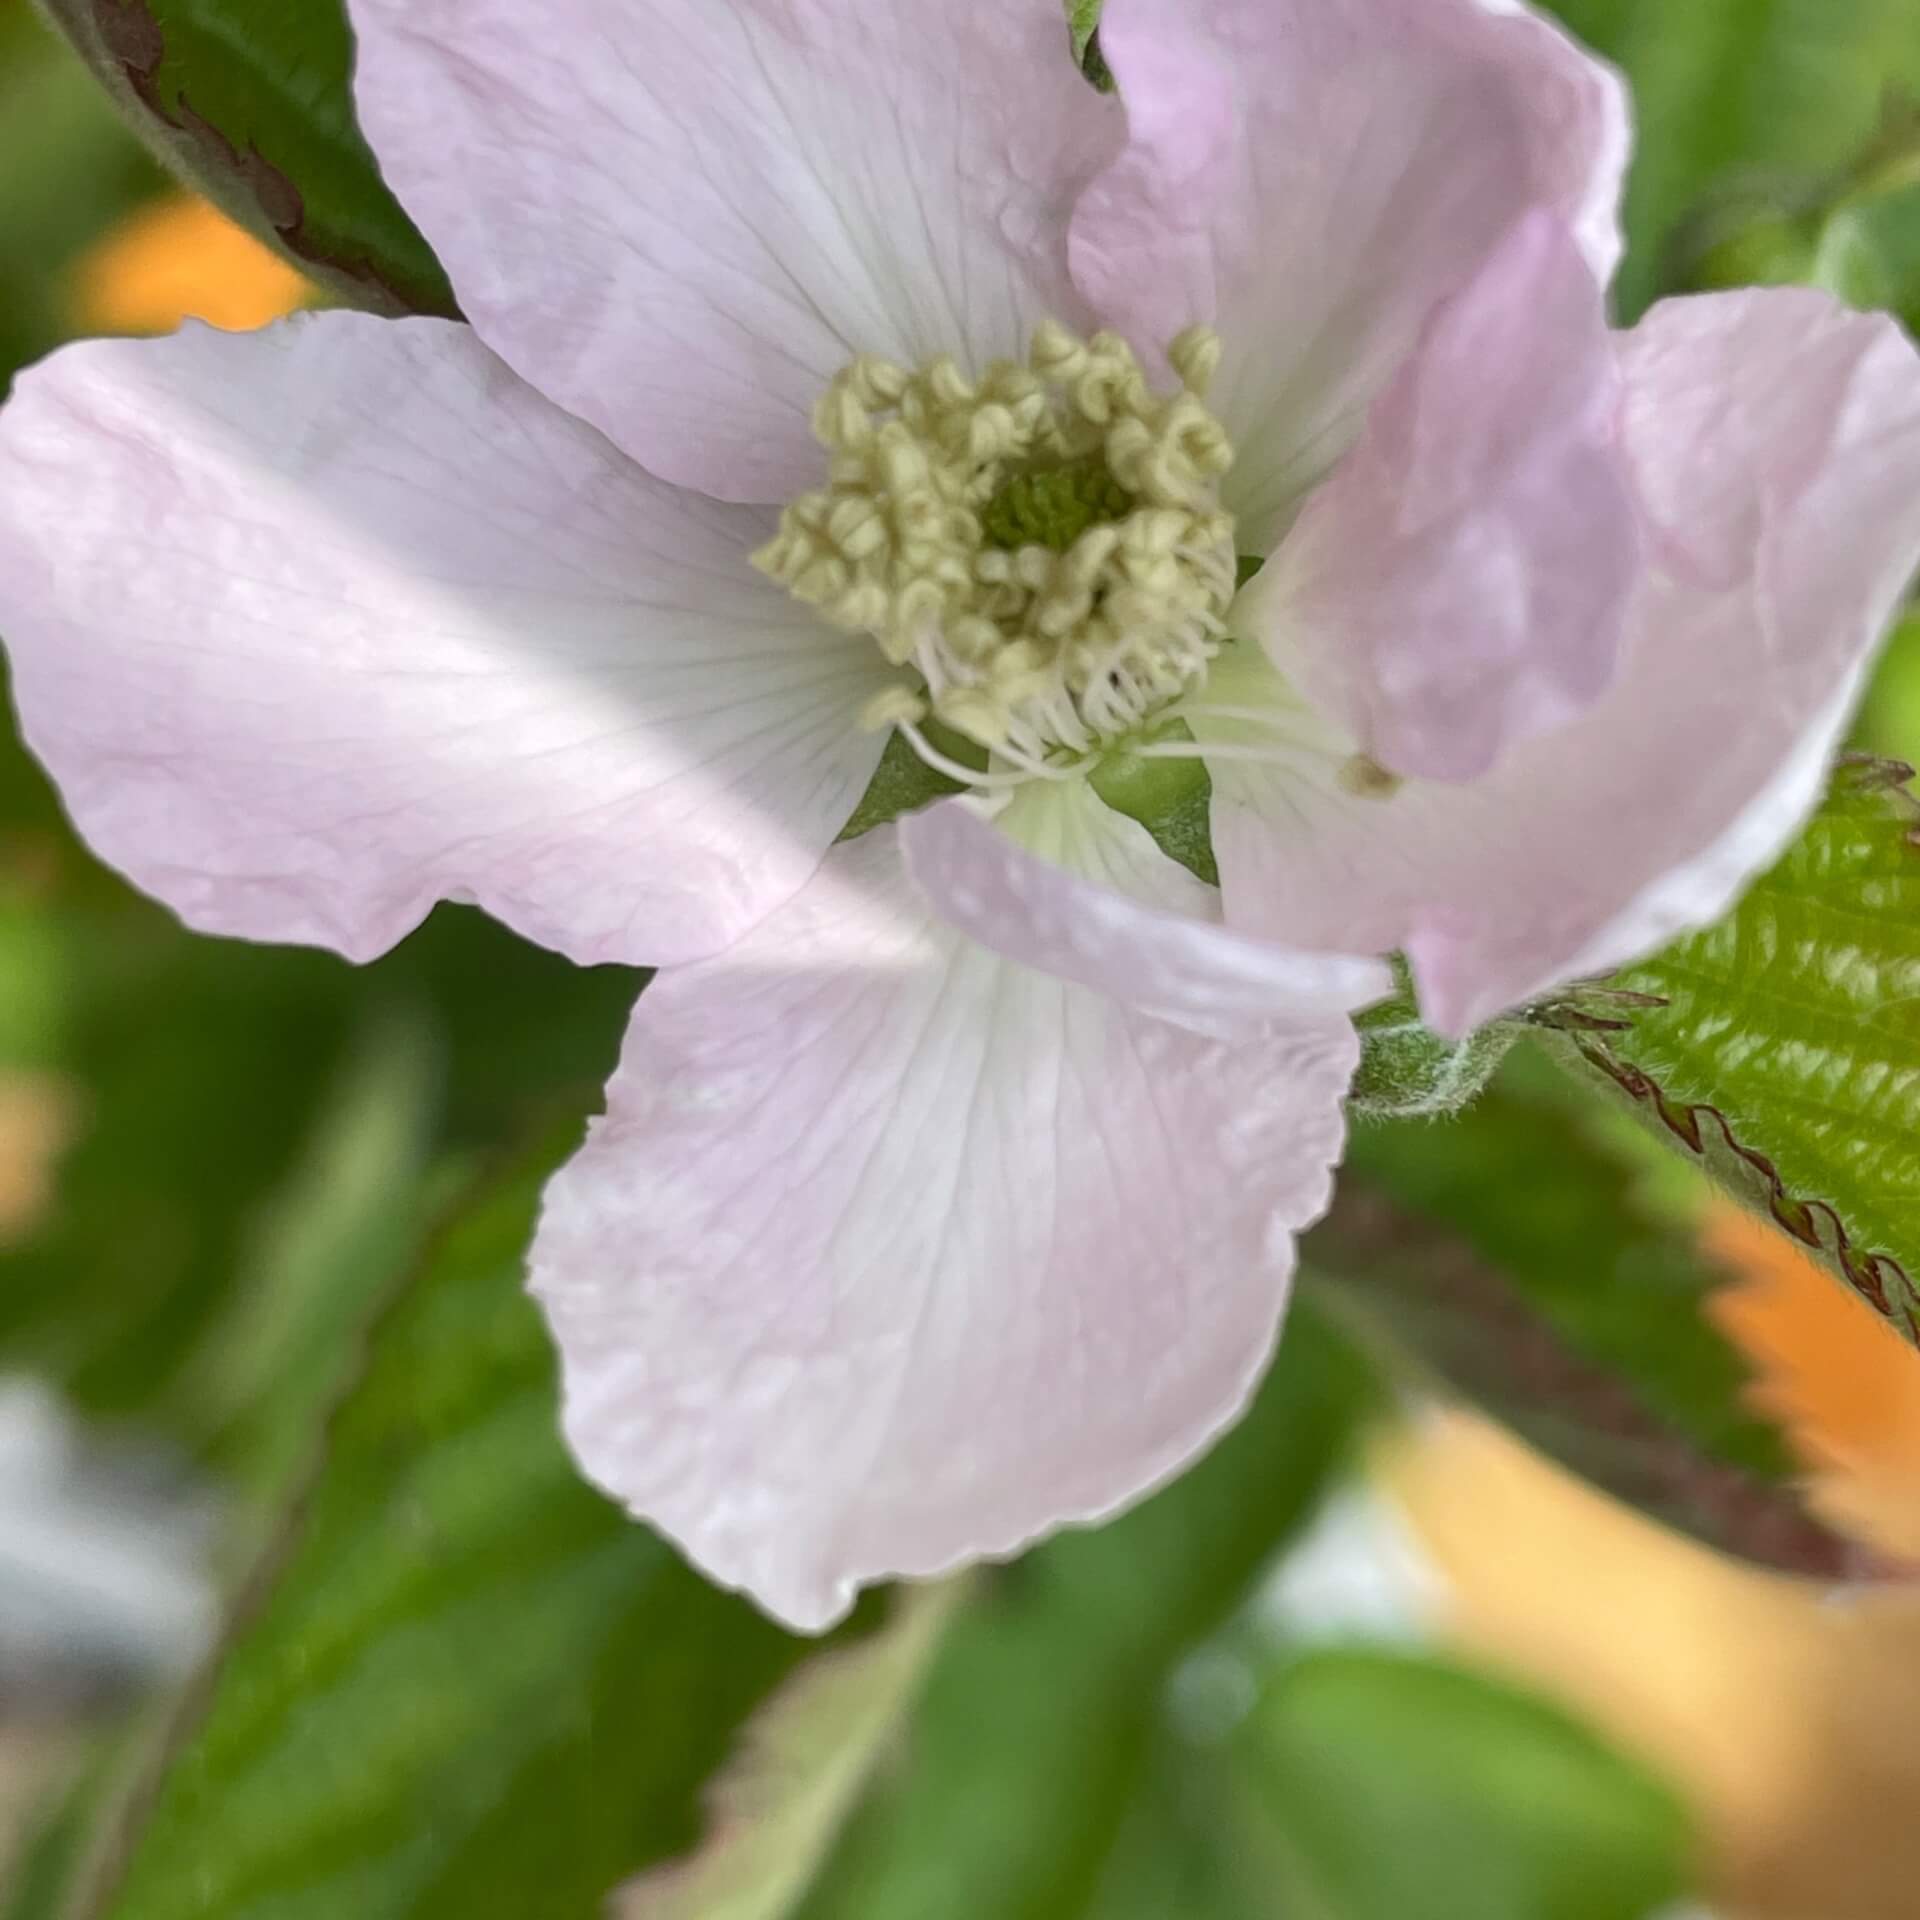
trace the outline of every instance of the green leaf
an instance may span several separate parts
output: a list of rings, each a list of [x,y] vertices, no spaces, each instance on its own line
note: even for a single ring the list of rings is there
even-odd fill
[[[697,1853],[629,1882],[612,1904],[610,1920],[782,1920],[803,1895],[849,1807],[911,1704],[949,1621],[969,1590],[965,1578],[899,1592],[886,1625],[861,1642],[818,1655],[801,1667],[759,1713],[707,1795],[708,1840]]]
[[[1266,1825],[1277,1875],[1291,1881],[1297,1898],[1269,1909],[1330,1920],[1645,1920],[1687,1891],[1688,1820],[1673,1795],[1554,1707],[1474,1673],[1418,1656],[1367,1650],[1307,1653],[1281,1667],[1233,1738],[1242,1779],[1258,1810],[1249,1826]]]
[[[1086,1913],[1086,1920],[1302,1920],[1327,1920],[1300,1900],[1286,1863],[1274,1858],[1273,1829],[1254,1795],[1246,1792],[1215,1729],[1209,1725],[1190,1735],[1172,1727],[1161,1729],[1141,1769],[1138,1788]],[[1235,1667],[1236,1684],[1250,1685],[1243,1667]],[[1195,1662],[1210,1657],[1203,1647]]]
[[[285,250],[333,299],[381,313],[455,313],[447,279],[423,239],[386,188],[353,114],[350,87],[353,45],[341,0],[42,0],[45,7],[142,137],[178,173],[252,231]]]
[[[189,1393],[208,1456],[225,1472],[228,1486],[264,1508],[293,1484],[335,1395],[348,1379],[369,1319],[416,1252],[446,1182],[429,1179],[429,1125],[433,1110],[433,1051],[420,1028],[383,1018],[363,1034],[289,1179],[268,1205],[230,1308],[203,1340],[189,1373]]]
[[[1833,190],[1874,140],[1889,87],[1920,91],[1920,11],[1908,0],[1580,0],[1560,0],[1553,8],[1577,36],[1624,67],[1633,89],[1638,132],[1626,206],[1630,250],[1617,290],[1624,317],[1631,321],[1659,294],[1697,283],[1703,251],[1722,235],[1729,195],[1740,218],[1765,205],[1795,215]]]
[[[1737,182],[1704,203],[1683,229],[1674,265],[1687,284],[1708,287],[1802,282],[1824,288],[1856,308],[1891,311],[1913,326],[1920,323],[1920,107],[1896,94],[1889,96],[1880,132],[1843,173],[1806,181],[1764,176]]]
[[[1910,1342],[1920,1338],[1920,1069],[1920,807],[1905,786],[1907,767],[1855,761],[1840,768],[1825,804],[1793,847],[1724,920],[1617,978],[1618,987],[1653,998],[1655,1004],[1622,1011],[1615,1028],[1569,1034],[1562,1042],[1663,1132],[1817,1255]]]
[[[1096,1532],[1064,1534],[999,1575],[986,1577],[974,1602],[952,1622],[898,1762],[879,1777],[801,1913],[808,1920],[1065,1920],[1090,1911],[1112,1850],[1129,1822],[1165,1724],[1169,1682],[1193,1645],[1239,1608],[1258,1572],[1314,1507],[1371,1395],[1370,1377],[1353,1349],[1309,1309],[1293,1314],[1274,1369],[1244,1421],[1189,1473],[1143,1506]]]
[[[1910,330],[1920,330],[1920,182],[1855,199],[1836,209],[1823,228],[1807,277],[1858,308],[1887,310],[1902,316]]]
[[[1863,751],[1905,761],[1920,759],[1920,613],[1910,612],[1896,626],[1883,653],[1858,722],[1856,737]]]
[[[741,1722],[793,1663],[797,1645],[736,1599],[709,1590],[667,1548],[585,1487],[560,1446],[549,1343],[520,1276],[545,1161],[495,1189],[457,1220],[370,1338],[364,1374],[332,1418],[320,1467],[208,1682],[185,1717],[174,1752],[119,1848],[107,1848],[86,1913],[116,1920],[404,1920],[597,1920],[607,1889],[647,1864],[685,1849],[698,1833],[697,1793]]]
[[[313,954],[193,941],[149,905],[116,903],[109,911],[47,915],[39,928],[59,944],[64,995],[53,1061],[73,1092],[80,1132],[61,1165],[53,1207],[26,1239],[0,1253],[0,1351],[56,1380],[90,1413],[191,1426],[200,1409],[188,1376],[199,1343],[239,1283],[259,1208],[291,1173],[354,1034],[353,1009],[338,995],[335,964]]]
[[[1691,1220],[1650,1190],[1644,1141],[1529,1050],[1521,1051],[1471,1110],[1443,1125],[1357,1125],[1333,1213],[1306,1243],[1310,1270],[1330,1304],[1372,1331],[1384,1353],[1407,1355],[1589,1480],[1705,1540],[1750,1559],[1810,1572],[1836,1571],[1846,1551],[1802,1509],[1785,1444],[1744,1405],[1745,1366],[1700,1310],[1721,1276],[1697,1252]]]
[[[617,964],[582,967],[520,938],[475,909],[443,904],[392,953],[365,970],[338,968],[339,985],[378,1015],[419,1022],[438,1039],[444,1063],[442,1124],[447,1138],[460,1147],[501,1148],[534,1136],[558,1109],[576,1113],[599,1098],[646,974]]]

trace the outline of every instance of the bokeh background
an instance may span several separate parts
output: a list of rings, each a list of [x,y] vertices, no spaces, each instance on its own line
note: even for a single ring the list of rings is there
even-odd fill
[[[89,860],[10,731],[0,742],[0,1890],[0,1914],[50,1915],[127,1758],[218,1634],[223,1604],[261,1557],[337,1380],[336,1359],[461,1181],[584,1111],[613,1053],[637,975],[573,969],[452,908],[374,967],[196,939]],[[1380,1668],[1321,1707],[1303,1685],[1269,1757],[1275,1791],[1328,1802],[1318,1844],[1354,1903],[1248,1900],[1237,1912],[1423,1920],[1449,1851],[1505,1887],[1484,1914],[1629,1920],[1647,1909],[1577,1864],[1570,1881],[1545,1862],[1556,1832],[1500,1809],[1584,1789],[1558,1741],[1577,1727],[1675,1808],[1688,1870],[1666,1911],[1741,1920],[1911,1920],[1920,1901],[1920,1606],[1898,1575],[1920,1559],[1920,1362],[1771,1229],[1721,1203],[1652,1148],[1622,1146],[1717,1281],[1707,1312],[1748,1357],[1754,1402],[1787,1430],[1819,1513],[1855,1547],[1858,1591],[1742,1568],[1589,1490],[1478,1415],[1360,1393],[1309,1501],[1314,1518],[1246,1617],[1177,1667],[1176,1704],[1200,1747],[1246,1681],[1249,1635],[1283,1630],[1291,1644],[1364,1649]],[[1633,68],[1644,122],[1621,304],[1627,318],[1662,291],[1805,278],[1920,316],[1920,7],[1886,5],[1877,36],[1836,38],[1825,0],[1744,9],[1566,0],[1565,18]],[[318,297],[296,271],[169,180],[24,0],[0,0],[0,379],[70,337],[166,331],[186,317],[251,328]],[[1859,725],[1862,746],[1920,757],[1920,622],[1899,633]],[[1212,1914],[1196,1878],[1153,1888],[1125,1842],[1086,1900],[1020,1912]],[[1783,14],[1799,57],[1748,72],[1738,22]],[[1430,1648],[1510,1692],[1454,1700],[1443,1667],[1389,1656]],[[327,1905],[180,1904],[178,1912],[358,1914],[341,1889]],[[700,1743],[709,1697],[691,1685],[659,1741]],[[858,1912],[947,1912],[925,1889]],[[757,1643],[738,1658],[771,1674],[782,1659]]]

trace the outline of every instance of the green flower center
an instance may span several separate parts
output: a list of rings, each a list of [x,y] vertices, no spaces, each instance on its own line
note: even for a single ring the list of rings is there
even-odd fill
[[[1092,453],[1056,466],[1010,473],[981,513],[982,531],[987,545],[1009,552],[1033,545],[1063,555],[1092,527],[1124,519],[1135,503],[1114,477],[1101,453]]]
[[[1199,686],[1226,636],[1225,617],[1237,584],[1233,518],[1220,507],[1217,484],[1234,458],[1230,440],[1201,397],[1220,354],[1211,331],[1190,328],[1167,349],[1180,387],[1157,393],[1124,340],[1107,333],[1084,340],[1052,322],[1036,329],[1027,363],[996,361],[973,381],[945,356],[912,370],[864,355],[837,374],[815,409],[814,430],[829,454],[827,484],[792,501],[755,564],[835,626],[868,634],[904,677],[866,707],[865,725],[898,727],[932,765],[944,762],[919,728],[931,718],[1026,774],[1086,765]]]

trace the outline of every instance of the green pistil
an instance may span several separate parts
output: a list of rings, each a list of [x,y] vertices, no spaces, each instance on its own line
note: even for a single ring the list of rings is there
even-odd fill
[[[1034,545],[1064,554],[1089,527],[1124,518],[1137,504],[1111,473],[1102,454],[1094,453],[1055,466],[1024,469],[1007,479],[989,501],[981,517],[986,544],[1010,551]]]

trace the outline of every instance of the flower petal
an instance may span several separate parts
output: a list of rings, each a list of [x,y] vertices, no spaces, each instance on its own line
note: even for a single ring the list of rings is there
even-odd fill
[[[1077,75],[1056,0],[866,0],[857,8],[734,0],[352,0],[359,47],[356,102],[387,176],[446,264],[464,311],[492,347],[551,398],[598,426],[657,475],[732,500],[778,501],[818,481],[825,459],[809,434],[810,411],[830,376],[860,351],[908,361],[949,352],[965,365],[1024,351],[1026,330],[1040,314],[1080,317],[1065,271],[1065,220],[1075,193],[1119,144],[1119,110]]]
[[[829,1625],[863,1583],[1008,1553],[1058,1524],[1100,1518],[1166,1478],[1236,1416],[1268,1357],[1292,1271],[1291,1234],[1325,1208],[1357,1040],[1343,1017],[1227,1045],[1152,1019],[1094,992],[1003,961],[939,924],[907,879],[893,828],[836,847],[808,889],[722,957],[659,975],[641,1000],[603,1118],[551,1186],[533,1251],[533,1277],[563,1354],[566,1434],[590,1477],[678,1541],[708,1573],[803,1629]]]
[[[1614,968],[1719,915],[1780,850],[1813,806],[1874,649],[1920,557],[1920,356],[1890,320],[1847,313],[1819,293],[1770,290],[1666,302],[1621,343],[1628,388],[1626,434],[1660,559],[1634,605],[1616,684],[1576,722],[1520,746],[1487,778],[1463,787],[1410,780],[1389,796],[1355,796],[1338,777],[1346,741],[1293,746],[1283,766],[1259,766],[1217,750],[1253,751],[1261,730],[1195,722],[1213,744],[1214,836],[1229,923],[1304,943],[1408,951],[1430,1023],[1459,1033],[1566,980]],[[1254,655],[1234,662],[1225,696],[1299,721],[1272,669]]]
[[[944,920],[1005,957],[1111,995],[1129,1006],[1220,1037],[1282,1023],[1351,1012],[1393,994],[1391,968],[1377,958],[1295,951],[1221,927],[1218,893],[1160,850],[1143,826],[1106,806],[1083,780],[1027,785],[996,815],[967,797],[947,800],[900,823],[910,873]]]
[[[1470,287],[1440,306],[1419,347],[1375,405],[1360,442],[1309,501],[1293,529],[1235,608],[1236,631],[1263,644],[1287,673],[1331,710],[1374,762],[1393,773],[1457,781],[1481,776],[1512,743],[1566,722],[1610,682],[1641,559],[1637,510],[1620,433],[1621,380],[1599,290],[1571,239],[1550,215],[1526,217]]]
[[[714,951],[802,884],[871,778],[880,742],[856,730],[857,708],[888,676],[877,651],[826,631],[746,564],[771,516],[674,492],[524,386],[462,326],[328,312],[248,337],[196,328],[166,341],[83,344],[25,375],[0,420],[0,614],[25,731],[96,850],[201,930],[322,945],[365,959],[403,935],[437,898],[470,898],[524,934],[582,961],[666,962]]]
[[[1598,278],[1609,278],[1621,250],[1615,213],[1629,145],[1625,93],[1616,76],[1531,12],[1476,0],[1107,0],[1100,34],[1128,109],[1128,146],[1079,202],[1070,235],[1074,278],[1093,305],[1143,347],[1162,344],[1191,322],[1218,328],[1226,354],[1209,401],[1234,435],[1240,456],[1227,486],[1245,552],[1265,554],[1294,503],[1338,458],[1438,302],[1465,284],[1526,208],[1548,207],[1573,230]]]

